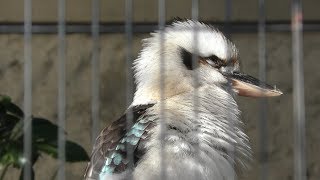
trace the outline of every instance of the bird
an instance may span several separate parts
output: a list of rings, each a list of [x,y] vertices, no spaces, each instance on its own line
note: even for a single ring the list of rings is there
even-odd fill
[[[239,54],[236,46],[223,33],[213,26],[198,21],[188,20],[178,20],[160,30],[151,33],[149,37],[143,40],[143,47],[138,57],[133,61],[133,69],[136,87],[132,103],[122,116],[103,129],[97,138],[92,151],[91,159],[87,166],[84,178],[88,180],[121,180],[125,179],[142,180],[159,180],[163,179],[174,180],[230,180],[237,176],[239,170],[246,169],[252,157],[249,139],[243,129],[244,125],[240,118],[240,111],[235,99],[237,95],[251,97],[269,97],[278,96],[283,93],[274,86],[269,85],[249,75],[240,72]]]

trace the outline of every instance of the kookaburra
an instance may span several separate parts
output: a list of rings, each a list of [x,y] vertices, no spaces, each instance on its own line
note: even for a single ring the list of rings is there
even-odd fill
[[[103,130],[97,138],[92,153],[91,160],[88,164],[85,175],[85,179],[90,180],[96,179],[105,180],[113,179],[158,180],[164,179],[173,180],[226,180],[233,179],[236,175],[236,168],[245,166],[250,156],[250,148],[247,137],[242,128],[242,123],[239,118],[240,114],[234,95],[253,97],[277,96],[283,94],[279,90],[248,75],[239,72],[239,64],[238,51],[233,43],[229,40],[219,31],[213,27],[196,21],[187,20],[185,21],[176,21],[162,30],[151,34],[151,38],[144,39],[143,48],[139,56],[134,62],[134,74],[136,86],[133,102],[124,115]],[[132,124],[126,123],[130,113]]]

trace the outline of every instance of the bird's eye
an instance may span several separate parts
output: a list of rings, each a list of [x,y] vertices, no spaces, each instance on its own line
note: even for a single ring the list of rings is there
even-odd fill
[[[216,67],[214,66],[218,66],[217,65],[216,61],[210,60],[212,59],[207,59],[206,62],[210,65]]]
[[[204,58],[207,63],[211,66],[215,68],[219,68],[218,69],[222,67],[222,66],[226,66],[225,61],[221,60],[221,59],[214,55],[209,57]]]

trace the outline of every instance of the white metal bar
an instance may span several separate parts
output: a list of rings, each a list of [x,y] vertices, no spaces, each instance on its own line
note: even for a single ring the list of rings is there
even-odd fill
[[[259,131],[259,143],[260,141],[259,150],[259,159],[261,164],[260,173],[260,179],[263,180],[267,180],[268,178],[268,144],[267,113],[267,103],[266,98],[261,98],[260,101],[260,111],[259,115],[260,115],[258,123]],[[259,56],[259,78],[260,80],[265,82],[266,80],[267,61],[266,57],[266,22],[265,5],[265,1],[263,0],[259,0],[259,9],[258,34]]]
[[[200,85],[199,82],[199,77],[197,69],[198,65],[199,67],[198,56],[198,49],[199,45],[198,40],[199,30],[197,26],[198,25],[195,25],[192,30],[193,30],[193,45],[192,45],[195,52],[192,55],[192,61],[193,77],[194,86],[193,99],[193,119],[197,121],[196,126],[196,134],[201,132],[198,129],[200,124],[199,119],[199,108],[200,104],[199,95],[199,89],[198,89]],[[199,0],[192,0],[192,7],[191,12],[193,21],[198,21],[199,19]],[[200,156],[199,158],[200,152],[200,142],[198,138],[195,139],[197,146],[195,150],[195,156],[196,156],[198,160],[200,160]],[[196,170],[194,175],[195,179],[201,179],[201,174],[198,172]],[[201,136],[196,136],[199,137]]]
[[[225,22],[224,26],[225,25],[224,29],[226,37],[229,38],[231,37],[231,24],[232,12],[232,8],[233,0],[225,0]]]
[[[58,127],[59,125],[58,134],[58,157],[59,161],[58,162],[59,166],[58,173],[58,179],[61,180],[65,180],[66,175],[65,174],[65,170],[66,150],[65,145],[66,141],[65,132],[64,132],[66,128],[65,124],[66,122],[66,53],[65,55],[66,47],[66,41],[65,36],[66,32],[65,23],[65,0],[59,0],[58,3],[58,73]]]
[[[305,128],[305,117],[304,82],[303,59],[303,33],[302,35],[303,27],[302,23],[303,15],[301,5],[301,0],[293,0],[291,5],[292,11],[292,47],[293,69],[293,95],[294,135],[294,170],[295,168],[294,179],[297,180],[306,180],[306,160],[305,151],[306,146]]]
[[[133,34],[132,27],[133,7],[133,1],[131,0],[126,0],[125,9],[126,17],[125,21],[125,25],[126,45],[126,56],[127,76],[127,86],[126,90],[127,90],[126,94],[127,107],[129,107],[133,100],[134,88],[134,83],[132,67],[132,32]],[[127,142],[127,156],[129,161],[128,165],[131,169],[134,165],[134,158],[133,149],[129,147],[131,147],[129,142]],[[127,126],[127,130],[131,129],[133,122],[133,111],[129,109],[127,112],[126,121]]]
[[[33,178],[32,167],[32,110],[32,0],[24,0],[24,102],[23,109],[25,114],[24,119],[24,136],[23,141],[24,139],[23,158],[22,160],[24,164],[23,170],[23,180],[30,180]]]
[[[164,110],[166,105],[164,99],[165,99],[164,94],[165,96],[165,75],[164,77],[165,71],[165,65],[164,61],[166,60],[164,56],[163,56],[165,49],[164,43],[165,39],[164,28],[165,30],[165,24],[166,10],[165,5],[166,7],[166,1],[164,0],[158,0],[158,25],[160,36],[160,69],[159,69],[161,77],[159,82],[160,88],[160,130],[161,128],[160,141],[161,146],[160,155],[161,159],[160,163],[160,167],[161,179],[163,180],[167,179],[167,176],[165,167],[166,159],[164,151],[165,147],[164,139],[166,135],[165,128],[165,114]]]
[[[225,21],[223,30],[224,28],[225,35],[227,38],[231,40],[232,36],[231,37],[231,32],[232,26],[231,28],[232,11],[233,0],[225,0],[225,16],[224,21]],[[235,156],[236,156],[235,150],[237,145],[233,145],[233,149],[231,149],[228,153],[228,154],[233,161],[235,162],[236,158]],[[235,180],[238,178],[234,172],[232,179]],[[234,163],[232,165],[234,170],[235,168],[236,170],[236,164]],[[227,113],[228,118],[232,118],[231,117],[230,113]],[[231,53],[226,50],[225,54],[229,53]]]
[[[100,35],[99,30],[100,8],[100,0],[92,0],[92,13],[91,30],[92,42],[93,46],[92,49],[91,70],[91,76],[92,80],[91,87],[91,112],[92,126],[91,141],[92,147],[94,143],[99,131],[100,113]]]

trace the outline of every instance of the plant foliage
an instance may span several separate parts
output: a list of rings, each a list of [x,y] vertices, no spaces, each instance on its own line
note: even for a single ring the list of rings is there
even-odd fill
[[[24,113],[18,106],[11,102],[11,99],[7,96],[0,95],[0,166],[4,167],[0,180],[4,179],[4,175],[7,168],[12,165],[13,167],[22,169],[26,162],[23,157],[23,153],[24,119]],[[31,117],[32,131],[32,159],[31,161],[32,167],[42,153],[49,155],[54,158],[58,158],[58,133],[59,127],[48,120],[43,118]],[[76,143],[66,139],[66,162],[73,162],[88,161],[89,157],[85,150],[81,146]],[[34,174],[34,169],[32,169],[32,174]],[[23,173],[21,170],[21,176]]]

